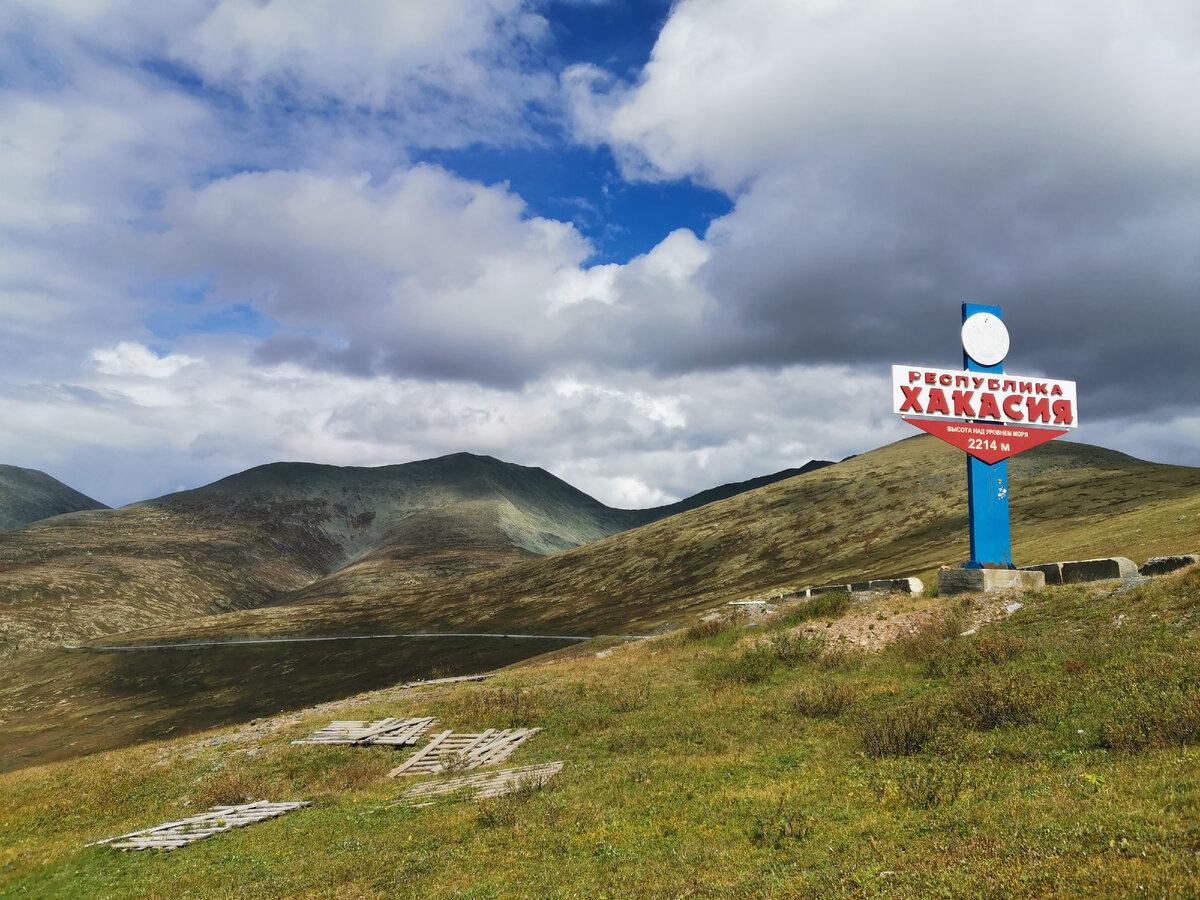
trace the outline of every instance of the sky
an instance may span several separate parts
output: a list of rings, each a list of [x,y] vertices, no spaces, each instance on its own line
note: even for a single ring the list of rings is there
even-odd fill
[[[7,0],[0,20],[0,462],[41,469],[110,506],[146,499],[279,459],[373,467],[467,450],[546,469],[611,505],[641,508],[817,459],[841,459],[919,432],[891,413],[891,364],[961,367],[961,303],[1000,305],[1012,340],[1006,371],[1076,381],[1081,425],[1070,437],[1164,463],[1200,464],[1200,5],[1186,0],[484,0]]]

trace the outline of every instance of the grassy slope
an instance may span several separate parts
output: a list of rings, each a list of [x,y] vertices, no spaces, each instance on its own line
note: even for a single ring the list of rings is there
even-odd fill
[[[934,581],[937,567],[968,556],[963,454],[933,438],[922,436],[550,557],[467,578],[406,587],[389,578],[351,571],[314,583],[271,608],[197,620],[146,635],[146,640],[192,635],[346,633],[421,629],[478,630],[514,629],[583,634],[643,631],[681,620],[715,602],[798,587],[869,577],[917,574]],[[1010,468],[1014,558],[1022,564],[1123,554],[1140,562],[1150,555],[1195,551],[1200,510],[1200,469],[1150,464],[1098,448],[1063,442],[1043,446],[1012,461]]]
[[[1049,589],[1024,597],[1024,609],[973,636],[957,635],[973,599],[935,601],[943,616],[881,653],[866,655],[820,644],[800,607],[765,628],[696,630],[544,666],[512,670],[491,682],[378,693],[269,722],[0,775],[0,885],[11,895],[67,897],[512,897],[1057,897],[1196,896],[1200,891],[1200,653],[1200,567],[1120,593],[1114,584]],[[287,742],[331,720],[431,713],[456,730],[532,725],[544,728],[511,762],[566,761],[556,787],[483,803],[449,799],[422,810],[388,805],[407,786],[382,777],[400,756],[382,748],[293,747]],[[314,800],[313,808],[168,853],[121,854],[84,843],[250,797]],[[909,600],[883,597],[855,613],[893,618]]]
[[[628,526],[629,512],[610,509],[544,471],[503,463],[487,457],[458,454],[434,460],[372,469],[289,463],[259,467],[201,488],[113,511],[78,513],[0,535],[0,656],[223,611],[265,605],[356,559],[364,571],[384,571],[404,584],[485,570],[585,543]]]
[[[687,623],[699,612],[730,599],[769,595],[789,587],[840,581],[853,577],[919,573],[933,581],[934,567],[966,556],[962,455],[931,438],[918,438],[568,552],[490,573],[411,587],[398,586],[393,573],[373,574],[361,566],[299,593],[310,601],[217,616],[126,635],[120,641],[182,640],[259,634],[370,633],[424,630],[598,634],[650,631],[666,622]],[[0,756],[0,768],[48,753],[83,753],[157,735],[169,728],[186,730],[326,699],[347,688],[367,689],[440,669],[449,675],[478,670],[474,653],[437,653],[438,647],[355,642],[317,663],[255,668],[254,678],[228,683],[229,669],[238,670],[237,654],[208,651],[198,656],[52,654],[10,664],[7,685],[0,690],[0,726],[21,732],[22,742]],[[1195,551],[1200,510],[1200,470],[1147,464],[1108,451],[1060,442],[1029,453],[1012,463],[1014,553],[1024,563],[1124,553],[1140,562],[1152,554]],[[175,668],[187,673],[178,690],[147,688]],[[539,644],[508,647],[509,659],[541,651]],[[218,698],[207,687],[208,683],[226,685]],[[307,659],[300,648],[287,659]],[[486,641],[477,652],[492,652]]]
[[[71,488],[43,472],[36,470],[7,465],[0,465],[0,531],[19,528],[39,520],[76,511],[107,508],[102,504]]]

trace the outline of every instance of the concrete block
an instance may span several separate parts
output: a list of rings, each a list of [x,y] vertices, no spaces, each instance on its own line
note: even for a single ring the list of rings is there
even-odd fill
[[[1200,562],[1200,554],[1181,554],[1183,555],[1152,557],[1140,568],[1140,574],[1147,576],[1160,575],[1186,567]]]
[[[947,568],[939,570],[938,577],[939,595],[950,595],[969,592],[988,592],[1009,589],[1032,590],[1042,589],[1045,585],[1045,574],[1039,571],[998,569],[952,569]]]
[[[861,581],[850,584],[850,588],[852,592],[858,592],[870,590],[870,581]]]
[[[809,595],[813,596],[833,592],[842,592],[849,593],[853,590],[850,584],[839,584],[835,585],[829,585],[812,588]]]
[[[1060,562],[1032,566],[1020,567],[1022,571],[1039,571],[1043,573],[1045,577],[1045,583],[1048,585],[1060,585],[1063,583],[1062,566],[1064,565]]]
[[[873,580],[869,582],[869,590],[892,592],[900,592],[914,594],[921,594],[924,590],[923,582],[919,579],[914,577],[903,577],[899,578]]]
[[[1138,576],[1138,568],[1132,560],[1122,557],[1113,557],[1062,563],[1062,578],[1064,584],[1087,582],[1094,581],[1132,578]]]

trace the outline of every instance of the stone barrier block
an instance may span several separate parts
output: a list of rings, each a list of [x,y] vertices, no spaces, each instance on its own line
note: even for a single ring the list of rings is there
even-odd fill
[[[1137,566],[1132,560],[1122,557],[1113,557],[1062,563],[1062,578],[1064,584],[1117,579],[1126,579],[1135,577],[1139,574]]]
[[[1141,575],[1148,576],[1160,575],[1186,567],[1200,562],[1200,554],[1181,554],[1183,555],[1152,557],[1139,569]]]
[[[802,589],[798,590],[791,590],[772,597],[772,601],[783,601],[801,598],[807,598],[809,595],[809,589]]]
[[[855,582],[850,585],[851,592],[860,592],[870,590],[870,581],[861,581],[859,582]]]
[[[836,585],[829,585],[812,588],[809,595],[813,596],[833,592],[841,592],[850,593],[853,587],[849,584],[838,584]]]
[[[869,589],[879,591],[908,593],[913,594],[921,594],[924,590],[923,582],[919,579],[914,577],[901,577],[903,578],[881,579],[869,581]]]
[[[1027,591],[1040,589],[1045,586],[1045,574],[1039,571],[998,569],[957,569],[945,568],[938,571],[939,595],[950,595],[969,592],[987,592],[1010,589],[1018,589]]]
[[[1045,577],[1045,583],[1048,585],[1059,585],[1063,584],[1063,574],[1062,570],[1063,564],[1059,562],[1040,565],[1021,567],[1021,571],[1039,571],[1043,573]]]

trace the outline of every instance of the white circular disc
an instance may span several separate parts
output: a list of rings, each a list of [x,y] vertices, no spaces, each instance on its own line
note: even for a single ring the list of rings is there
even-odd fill
[[[980,312],[969,316],[962,326],[961,336],[964,349],[975,362],[983,366],[993,366],[1001,362],[1007,355],[1010,344],[1009,334],[1002,320],[993,314]]]

